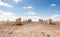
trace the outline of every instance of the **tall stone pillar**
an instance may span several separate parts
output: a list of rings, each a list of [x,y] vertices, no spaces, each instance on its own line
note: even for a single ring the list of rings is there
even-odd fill
[[[49,18],[47,21],[48,24],[51,24],[52,22],[51,18],[50,20]]]
[[[28,19],[28,22],[32,22],[32,19]]]
[[[43,23],[43,20],[41,19],[39,19],[39,23]]]

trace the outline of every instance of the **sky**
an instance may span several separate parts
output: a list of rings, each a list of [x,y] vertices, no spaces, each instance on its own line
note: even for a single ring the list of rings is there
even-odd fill
[[[20,18],[21,16],[22,20],[26,19],[25,20],[30,18],[34,21],[38,21],[38,19],[49,19],[56,20],[60,20],[60,0],[0,0],[0,20],[9,20],[13,21],[17,18]]]

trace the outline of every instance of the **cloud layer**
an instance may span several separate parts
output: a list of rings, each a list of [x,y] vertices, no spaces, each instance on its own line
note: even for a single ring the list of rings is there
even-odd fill
[[[56,6],[56,4],[52,4],[49,6],[54,7]]]
[[[13,7],[13,6],[7,3],[0,1],[0,6],[11,7],[9,8]]]
[[[12,0],[17,3],[22,2],[22,0]]]
[[[30,12],[26,12],[25,15],[35,15],[37,13],[33,12],[29,11]]]
[[[26,7],[22,7],[25,9],[32,9],[32,6],[24,6]]]
[[[7,11],[0,10],[0,20],[11,20],[13,21],[18,17],[16,16],[15,15],[13,12],[9,12],[9,10],[7,13]]]

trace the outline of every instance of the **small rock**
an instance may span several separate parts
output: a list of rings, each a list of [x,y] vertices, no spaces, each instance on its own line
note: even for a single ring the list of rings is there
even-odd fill
[[[47,37],[49,37],[51,36],[47,34]]]
[[[7,34],[12,34],[14,32],[12,31]]]
[[[45,34],[46,33],[42,32],[43,36],[45,36]]]

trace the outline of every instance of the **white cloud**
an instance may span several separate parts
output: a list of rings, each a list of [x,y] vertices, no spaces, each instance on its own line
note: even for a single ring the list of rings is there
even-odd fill
[[[11,16],[14,14],[10,12],[2,12],[2,15]]]
[[[0,11],[0,20],[8,20],[8,19],[12,21],[13,21],[17,20],[15,19],[21,17],[23,21],[23,19],[29,19],[30,18],[34,21],[38,21],[38,19],[47,19],[58,20],[56,18],[60,15],[56,14],[46,18],[43,18],[39,16],[34,15],[37,13],[33,12],[31,16],[30,15],[28,16],[18,16],[14,14],[16,13],[10,12],[8,10],[8,12],[1,10]],[[31,14],[30,11],[29,14]]]
[[[51,19],[55,21],[59,19],[56,18],[60,15],[56,14],[49,17],[49,19]]]
[[[52,19],[53,19],[59,16],[60,15],[55,14],[57,15],[53,15],[49,17]]]
[[[32,21],[38,21],[38,19],[42,19],[42,17],[38,16],[34,16],[36,15],[32,16],[21,16],[21,18],[27,20],[28,19],[32,19]],[[22,21],[23,21],[23,20],[22,19]]]
[[[8,12],[1,10],[0,11],[0,20],[8,20],[8,19],[12,21],[15,21],[17,19],[15,18],[20,18],[21,17],[23,21],[23,19],[29,19],[30,18],[34,21],[39,21],[37,20],[42,17],[38,16],[35,16],[34,14],[36,13],[32,13],[34,15],[31,16],[18,16],[14,14],[16,13],[9,12],[8,10]],[[30,11],[29,14],[31,14]]]
[[[0,14],[2,11],[3,10],[0,10]]]
[[[15,15],[13,13],[8,11],[8,12],[0,10],[0,14],[3,15],[10,16]]]
[[[17,3],[22,2],[22,0],[12,0]]]
[[[8,19],[12,21],[16,21],[14,20],[18,17],[16,16],[15,15],[15,14],[11,12],[8,12],[0,10],[0,20],[8,20]]]
[[[27,7],[22,7],[25,9],[32,9],[32,6],[25,6]]]
[[[44,17],[43,20],[52,19],[54,21],[60,20],[59,19],[59,17],[60,15],[56,14],[53,15]]]
[[[35,12],[28,11],[30,12],[27,12],[24,14],[29,15],[35,15]]]
[[[0,0],[0,1],[1,1],[2,0]]]
[[[29,9],[33,7],[31,6],[26,7],[29,8]]]
[[[15,21],[17,17],[18,16],[12,16],[0,15],[0,21],[5,20]]]
[[[56,13],[60,13],[60,10],[56,10]]]
[[[54,7],[56,6],[56,4],[52,4],[49,6]]]
[[[5,3],[1,1],[0,2],[0,6],[12,7],[13,7],[13,6],[7,3]]]

